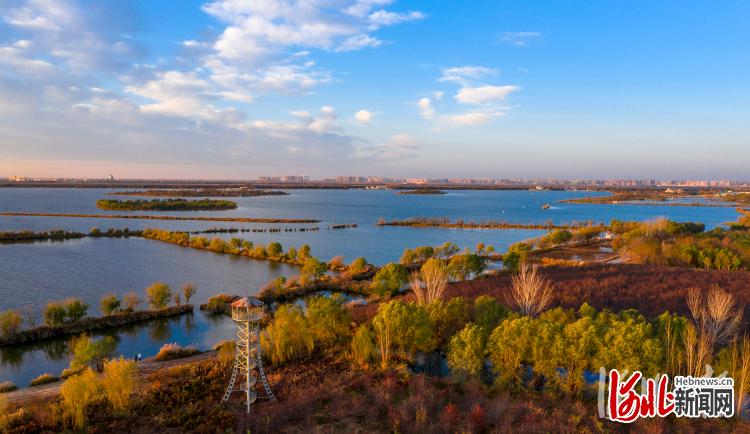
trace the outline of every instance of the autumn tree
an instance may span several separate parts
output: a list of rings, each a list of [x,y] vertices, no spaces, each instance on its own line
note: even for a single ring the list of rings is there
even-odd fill
[[[100,309],[104,315],[111,315],[116,312],[119,308],[121,303],[115,294],[110,293],[103,296],[100,303]]]
[[[104,393],[108,400],[116,411],[120,411],[127,407],[131,397],[138,388],[137,373],[138,369],[135,362],[131,360],[126,360],[122,357],[104,362],[103,376],[102,381]]]
[[[441,260],[432,258],[428,260],[423,264],[418,273],[413,273],[409,280],[410,287],[418,303],[425,305],[442,300],[448,281],[450,271],[448,266]]]
[[[182,287],[182,293],[184,297],[185,304],[189,304],[191,298],[195,295],[196,291],[196,287],[190,283],[185,283]]]
[[[146,288],[146,292],[149,303],[153,309],[160,310],[166,308],[172,297],[172,293],[170,287],[166,283],[160,282],[155,282]]]
[[[507,294],[507,299],[510,305],[515,307],[521,315],[535,316],[545,310],[550,304],[552,300],[552,286],[550,281],[539,272],[538,268],[527,263],[523,263],[520,267],[518,273],[512,276],[512,284],[510,290]]]
[[[11,309],[4,311],[0,313],[0,336],[6,338],[14,335],[20,330],[23,320],[21,315],[18,311]]]

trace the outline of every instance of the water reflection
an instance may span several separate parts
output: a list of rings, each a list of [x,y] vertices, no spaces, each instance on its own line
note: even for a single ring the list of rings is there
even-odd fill
[[[173,342],[183,345],[193,344],[206,351],[221,340],[233,338],[233,331],[231,319],[225,315],[206,314],[200,311],[192,313],[128,325],[120,328],[92,334],[93,338],[98,339],[105,336],[111,336],[117,340],[116,355],[131,358],[140,353],[145,357],[150,357],[156,354],[163,344]],[[71,346],[72,336],[29,344],[0,348],[0,381],[11,381],[20,387],[25,387],[35,377],[45,372],[58,375],[69,366],[72,357]]]

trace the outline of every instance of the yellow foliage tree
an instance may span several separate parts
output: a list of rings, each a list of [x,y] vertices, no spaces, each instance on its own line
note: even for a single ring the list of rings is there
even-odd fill
[[[127,360],[122,358],[106,361],[104,365],[104,372],[103,385],[105,394],[115,410],[123,410],[128,404],[130,398],[138,385],[137,375],[137,367],[135,362],[131,360]]]
[[[86,420],[85,411],[87,406],[101,397],[103,392],[102,381],[95,372],[87,368],[79,375],[71,377],[61,386],[60,393],[62,397],[62,405],[66,415],[76,429],[82,430],[86,424]]]

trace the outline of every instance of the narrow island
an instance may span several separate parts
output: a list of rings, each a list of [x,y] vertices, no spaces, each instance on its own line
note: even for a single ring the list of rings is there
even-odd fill
[[[204,189],[154,189],[144,190],[122,191],[108,193],[108,195],[117,196],[163,197],[245,197],[290,195],[287,192],[276,190],[237,188],[215,189],[217,188],[206,188]]]
[[[583,227],[592,224],[592,222],[576,222],[569,224],[555,224],[549,221],[544,223],[513,223],[502,221],[482,221],[478,222],[459,219],[452,221],[448,218],[434,217],[413,217],[408,219],[387,221],[381,218],[377,224],[381,226],[422,227],[444,228],[455,229],[532,229],[542,230],[563,229],[573,229]]]
[[[262,218],[240,217],[218,217],[194,216],[145,215],[107,214],[56,213],[7,212],[6,212],[0,212],[0,216],[31,217],[48,217],[71,218],[89,218],[112,219],[135,219],[158,220],[197,221],[230,222],[253,223],[280,223],[289,224],[312,223],[320,223],[320,220],[312,219],[286,218]]]
[[[400,191],[396,194],[403,195],[443,195],[447,194],[446,192],[441,190],[428,188],[423,189],[405,190]]]
[[[646,205],[704,207],[732,207],[736,205],[750,202],[750,193],[742,192],[722,192],[714,193],[695,191],[686,191],[682,189],[667,189],[665,190],[629,190],[613,192],[607,196],[601,196],[567,199],[559,201],[566,203],[591,204],[602,204],[615,205],[619,204],[636,205]],[[727,202],[725,203],[708,203],[710,202]],[[684,201],[676,202],[679,198]]]
[[[97,207],[104,210],[149,211],[153,210],[162,211],[200,211],[237,209],[237,203],[232,201],[222,200],[203,199],[199,200],[171,199],[137,200],[126,200],[126,201],[107,199],[97,200]]]

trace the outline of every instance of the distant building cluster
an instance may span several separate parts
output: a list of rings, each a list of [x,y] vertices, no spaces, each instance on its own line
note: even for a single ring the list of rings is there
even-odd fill
[[[309,182],[309,176],[291,175],[281,176],[276,177],[272,176],[262,176],[258,178],[259,181],[266,182],[288,182],[292,183]]]
[[[115,179],[113,175],[109,175],[108,177],[103,179],[83,178],[53,178],[35,177],[15,176],[11,176],[7,178],[8,181],[13,182],[80,182],[101,181],[106,180],[110,181],[114,181]]]

